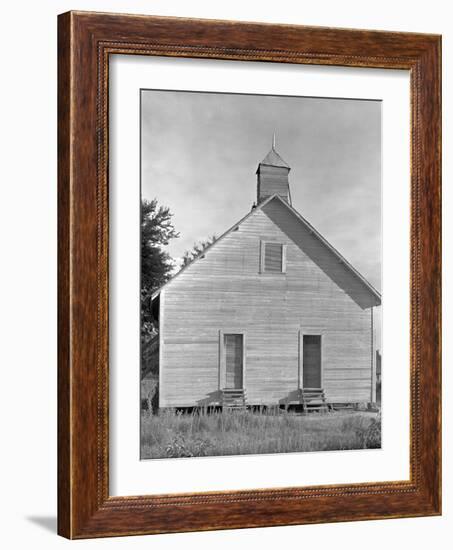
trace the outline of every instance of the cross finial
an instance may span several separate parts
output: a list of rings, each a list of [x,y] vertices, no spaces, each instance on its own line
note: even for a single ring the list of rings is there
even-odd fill
[[[273,134],[272,145],[272,149],[274,149],[275,151],[276,139],[275,130]]]

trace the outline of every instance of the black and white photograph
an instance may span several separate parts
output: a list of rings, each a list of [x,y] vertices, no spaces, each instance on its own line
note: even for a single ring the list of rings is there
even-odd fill
[[[141,90],[141,458],[168,458],[381,448],[380,416],[381,412],[381,102],[369,100],[214,93],[162,90]]]

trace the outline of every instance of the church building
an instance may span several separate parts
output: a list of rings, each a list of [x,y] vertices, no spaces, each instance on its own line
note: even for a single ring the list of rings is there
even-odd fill
[[[380,294],[292,205],[289,182],[290,168],[277,152],[274,144],[257,169],[257,203],[247,214],[153,294],[153,310],[159,325],[159,407],[190,407],[213,406],[236,408],[255,406],[301,406],[305,410],[343,404],[368,404],[376,402],[376,387],[373,310],[382,303]]]

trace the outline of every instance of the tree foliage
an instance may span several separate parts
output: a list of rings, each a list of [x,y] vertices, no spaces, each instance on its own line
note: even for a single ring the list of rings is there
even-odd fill
[[[141,268],[142,288],[151,293],[158,288],[168,280],[174,267],[174,262],[168,253],[163,248],[173,239],[179,237],[179,233],[175,229],[172,222],[172,215],[168,207],[159,206],[156,199],[150,201],[146,200],[142,200],[141,219]]]
[[[158,205],[157,198],[150,201],[143,199],[141,209],[141,302],[142,324],[142,333],[149,334],[153,331],[150,304],[150,300],[152,293],[169,279],[175,266],[174,261],[164,249],[172,239],[179,237],[179,233],[175,230],[172,220],[172,214],[168,207]]]
[[[184,267],[190,263],[196,258],[201,255],[203,251],[217,240],[216,234],[211,236],[205,240],[201,240],[193,245],[192,249],[185,251],[182,260],[182,267]]]

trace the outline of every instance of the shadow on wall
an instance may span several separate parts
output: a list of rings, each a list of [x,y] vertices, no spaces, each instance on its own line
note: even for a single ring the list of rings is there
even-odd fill
[[[208,393],[206,397],[202,399],[197,401],[197,406],[199,407],[216,406],[221,404],[222,396],[222,392],[219,390],[217,390],[213,392]]]
[[[286,397],[279,400],[279,405],[288,406],[290,402],[299,402],[299,398],[300,398],[299,394],[299,390],[295,390],[290,392]]]
[[[363,310],[380,304],[377,299],[363,282],[351,272],[351,270],[337,258],[327,246],[323,243],[300,222],[295,215],[287,216],[288,208],[275,199],[263,207],[263,212],[285,233],[290,237],[293,241],[331,280],[354,300]]]

